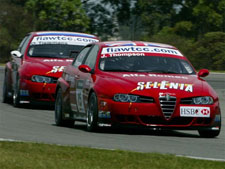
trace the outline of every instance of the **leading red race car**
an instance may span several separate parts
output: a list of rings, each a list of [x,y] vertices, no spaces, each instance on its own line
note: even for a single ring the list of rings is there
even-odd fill
[[[197,73],[184,55],[179,50],[172,46],[163,44],[144,42],[125,41],[123,42],[101,42],[88,45],[81,51],[73,62],[65,68],[62,77],[58,79],[56,91],[55,114],[55,120],[57,125],[73,125],[75,120],[86,121],[88,131],[92,131],[101,126],[111,126],[115,124],[139,125],[154,128],[181,129],[189,129],[198,130],[201,137],[215,137],[219,135],[221,128],[221,115],[218,97],[216,93],[205,80],[201,79],[209,74],[208,69],[202,69]]]
[[[11,52],[12,58],[10,62],[6,63],[5,70],[5,75],[3,89],[3,102],[10,102],[12,99],[14,106],[18,106],[23,103],[38,102],[55,102],[55,89],[57,80],[62,74],[64,67],[71,63],[73,60],[72,56],[78,52],[85,46],[90,43],[99,41],[97,37],[93,35],[81,33],[73,32],[47,31],[44,32],[32,32],[28,34],[22,41],[17,50]]]

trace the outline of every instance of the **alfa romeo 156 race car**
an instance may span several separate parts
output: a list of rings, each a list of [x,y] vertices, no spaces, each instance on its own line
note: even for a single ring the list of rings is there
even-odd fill
[[[77,53],[85,46],[90,43],[96,42],[100,40],[96,36],[88,34],[72,32],[47,31],[45,32],[32,32],[27,35],[22,41],[19,46],[17,50],[11,52],[11,61],[7,62],[5,68],[5,75],[3,89],[3,102],[10,102],[12,99],[14,106],[18,106],[23,103],[39,102],[46,102],[50,103],[55,101],[55,91],[57,79],[62,75],[62,72],[65,66],[71,63],[73,60],[72,56],[77,52]]]
[[[87,122],[86,123],[88,131],[92,131],[99,127],[105,126],[122,125],[129,125],[156,128],[198,130],[201,137],[215,137],[219,135],[221,128],[221,114],[218,97],[216,93],[202,77],[208,76],[209,72],[207,69],[202,69],[197,73],[186,57],[177,49],[170,45],[146,42],[128,41],[118,42],[100,42],[87,45],[77,56],[73,62],[65,68],[62,77],[58,79],[56,91],[55,114],[55,119],[56,125],[62,126],[67,125],[73,125],[76,120]]]

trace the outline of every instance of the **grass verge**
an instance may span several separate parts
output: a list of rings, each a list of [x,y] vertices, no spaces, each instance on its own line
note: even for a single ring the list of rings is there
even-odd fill
[[[67,169],[133,169],[200,169],[225,169],[225,162],[212,161],[192,159],[187,158],[183,157],[178,157],[174,155],[163,155],[155,153],[141,153],[125,151],[121,151],[117,150],[115,151],[87,148],[64,146],[51,145],[34,143],[12,142],[0,142],[0,163],[1,169]]]

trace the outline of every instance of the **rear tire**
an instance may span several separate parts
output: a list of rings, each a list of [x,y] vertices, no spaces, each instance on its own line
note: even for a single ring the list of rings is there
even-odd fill
[[[57,92],[55,103],[55,122],[57,126],[62,126],[73,127],[74,125],[74,120],[70,119],[65,119],[64,116],[63,109],[62,94],[62,90],[60,87]]]
[[[88,104],[87,117],[87,130],[91,132],[95,131],[98,127],[97,125],[98,119],[98,100],[96,95],[93,91],[93,93],[91,93]]]

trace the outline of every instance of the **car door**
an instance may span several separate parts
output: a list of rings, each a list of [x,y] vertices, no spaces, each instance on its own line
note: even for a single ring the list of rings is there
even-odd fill
[[[76,94],[77,79],[79,78],[78,69],[78,68],[82,63],[85,58],[85,57],[89,51],[91,47],[92,46],[86,46],[85,48],[81,50],[81,51],[71,65],[67,67],[66,76],[66,80],[69,84],[70,86],[69,90],[70,106],[73,114],[75,114],[79,112],[79,109],[82,110],[82,104],[80,107],[80,105],[78,106],[76,101],[78,96],[77,92]]]
[[[79,76],[77,80],[76,95],[77,95],[76,98],[79,113],[86,117],[86,113],[88,104],[88,98],[90,90],[92,87],[94,83],[94,74],[81,72],[82,71],[78,70],[78,74]],[[91,68],[93,72],[95,67],[97,55],[99,50],[99,46],[98,45],[94,45],[90,50],[90,51],[85,58],[84,62],[81,64],[87,65]]]

